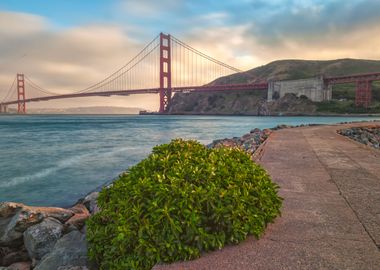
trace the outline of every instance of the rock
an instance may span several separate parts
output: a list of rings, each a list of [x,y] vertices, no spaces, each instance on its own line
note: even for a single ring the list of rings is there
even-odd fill
[[[85,235],[77,231],[72,231],[64,236],[56,242],[54,247],[51,252],[44,256],[34,270],[66,269],[86,269],[87,263],[87,244],[85,239]],[[72,268],[74,267],[83,267],[81,268]]]
[[[71,266],[64,266],[58,267],[58,269],[56,270],[87,270],[89,269],[85,266],[75,266],[69,265]]]
[[[246,134],[241,137],[234,137],[230,139],[227,138],[218,140],[214,140],[211,144],[207,145],[208,148],[231,147],[237,147],[245,151],[252,157],[254,153],[258,148],[269,136],[272,132],[272,129],[266,129],[262,130],[255,128],[250,131],[250,133]]]
[[[53,207],[28,207],[30,208],[37,212],[42,213],[44,217],[51,217],[58,220],[62,223],[66,222],[66,221],[74,215],[74,212],[68,209]]]
[[[28,254],[25,248],[23,248],[20,250],[13,251],[3,256],[3,257],[0,263],[0,265],[7,266],[17,262],[25,262],[30,261],[29,255]]]
[[[371,126],[367,127],[363,127],[343,129],[338,131],[339,134],[346,136],[361,143],[372,147],[376,149],[378,149],[380,145],[380,126]]]
[[[66,221],[74,215],[73,211],[61,208],[51,207],[33,207],[27,206],[23,204],[10,202],[4,202],[0,204],[0,246],[18,246],[22,244],[23,232],[29,227],[41,222],[44,218],[51,217],[55,218],[62,222]]]
[[[84,198],[83,204],[84,204],[91,214],[93,214],[99,211],[99,206],[98,208],[97,200],[99,196],[99,192],[92,192]]]
[[[77,227],[71,224],[64,224],[63,229],[63,234],[66,234],[71,232],[75,230],[79,230]]]
[[[244,135],[240,138],[239,139],[239,140],[244,141],[250,139],[252,135],[253,134],[249,133]]]
[[[29,227],[42,221],[43,217],[42,213],[37,213],[33,211],[26,210],[22,207],[18,207],[13,210],[12,209],[14,205],[13,203],[8,203],[11,205],[2,205],[2,208],[4,216],[0,218],[0,245],[5,246],[20,246],[22,243],[23,232]],[[13,214],[13,216],[9,215]]]
[[[8,266],[7,270],[30,270],[31,268],[31,262],[18,262],[13,264],[9,266]]]
[[[86,207],[82,204],[78,204],[73,207],[69,209],[75,213],[67,222],[66,220],[65,226],[70,227],[68,226],[73,226],[77,228],[79,230],[84,226],[85,222],[90,216],[90,214]]]
[[[13,252],[15,251],[9,247],[0,247],[0,266],[4,266],[3,259],[4,257]]]
[[[57,240],[62,236],[63,226],[58,220],[49,217],[45,219],[40,223],[32,226],[27,229],[24,233],[24,243],[29,255],[31,258],[40,259],[46,254],[51,251]]]
[[[15,215],[16,212],[24,206],[23,204],[11,202],[3,202],[1,203],[0,204],[0,218],[7,218]]]

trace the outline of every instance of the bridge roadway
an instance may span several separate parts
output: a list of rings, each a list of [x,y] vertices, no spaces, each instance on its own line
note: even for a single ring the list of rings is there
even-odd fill
[[[25,102],[32,102],[45,101],[57,99],[74,98],[80,97],[101,96],[109,96],[118,95],[122,96],[136,94],[156,94],[160,93],[160,88],[150,88],[148,89],[125,90],[94,92],[85,93],[65,94],[53,96],[49,96],[33,98],[29,98],[25,99]],[[228,91],[251,90],[267,90],[268,86],[268,83],[241,84],[217,85],[192,86],[180,87],[175,87],[171,88],[172,93],[185,92],[209,92]],[[2,105],[7,105],[18,104],[18,100],[11,101],[2,103]]]
[[[2,106],[6,107],[9,105],[18,104],[32,102],[45,101],[57,99],[61,99],[96,96],[106,96],[119,95],[121,96],[137,94],[158,94],[164,90],[158,87],[156,88],[138,89],[128,90],[117,90],[93,92],[87,92],[68,94],[44,96],[31,98],[23,98],[0,103],[0,114],[2,111]],[[323,82],[326,88],[330,85],[346,83],[352,83],[357,82],[356,97],[356,104],[367,106],[371,103],[371,81],[380,81],[380,72],[376,73],[356,74],[345,76],[331,77],[323,78]],[[268,90],[268,82],[259,82],[259,83],[215,85],[189,86],[174,87],[170,88],[172,93],[183,92],[209,92],[228,91],[251,90]],[[22,95],[25,97],[25,90]],[[298,89],[294,89],[295,94]],[[22,85],[24,85],[23,81]]]
[[[369,123],[322,126],[278,130],[272,134],[265,145],[263,154],[259,162],[268,170],[274,181],[281,185],[280,194],[284,199],[282,215],[269,225],[264,236],[259,241],[251,237],[239,245],[226,247],[219,251],[211,252],[194,261],[155,266],[154,270],[191,269],[246,270],[267,269],[380,269],[380,151],[351,140],[336,133],[337,129],[353,126],[365,126]]]

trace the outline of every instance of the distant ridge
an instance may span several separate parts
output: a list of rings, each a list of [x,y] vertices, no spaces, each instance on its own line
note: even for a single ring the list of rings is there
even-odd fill
[[[328,76],[337,76],[362,73],[376,72],[380,72],[380,60],[374,60],[356,59],[344,58],[346,59],[326,60],[296,60],[292,59],[286,60],[280,60],[274,61],[262,66],[251,69],[247,71],[220,78],[214,81],[213,83],[223,84],[226,83],[237,83],[256,82],[266,80],[287,80],[308,78],[321,75]]]

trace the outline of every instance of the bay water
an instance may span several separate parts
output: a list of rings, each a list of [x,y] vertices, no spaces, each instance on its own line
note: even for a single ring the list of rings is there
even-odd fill
[[[216,139],[243,135],[254,128],[269,128],[281,124],[295,125],[306,124],[322,124],[355,121],[380,119],[380,117],[266,117],[244,116],[175,116],[139,115],[0,115],[0,201],[11,201],[20,202],[31,205],[50,206],[69,206],[88,193],[110,181],[128,168],[147,156],[155,145],[165,143],[175,138],[194,139],[206,144]]]

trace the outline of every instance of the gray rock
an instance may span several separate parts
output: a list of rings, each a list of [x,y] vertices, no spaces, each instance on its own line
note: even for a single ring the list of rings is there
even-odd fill
[[[16,263],[15,263],[11,265],[4,269],[11,270],[30,270],[31,268],[31,262],[18,262]]]
[[[29,227],[42,221],[43,215],[34,211],[28,211],[18,207],[16,211],[12,212],[13,216],[11,216],[9,211],[7,212],[5,211],[2,213],[4,214],[0,219],[0,246],[18,246],[22,244],[22,240],[23,232]],[[6,208],[3,203],[2,210]],[[9,207],[12,208],[12,205]],[[6,212],[7,214],[3,213]]]
[[[23,204],[10,202],[3,202],[1,203],[0,204],[0,218],[8,218],[14,216],[16,212],[24,206]]]
[[[66,221],[74,215],[73,211],[67,209],[52,207],[33,207],[27,206],[23,204],[10,202],[4,202],[0,204],[0,246],[20,246],[22,243],[23,232],[28,228],[40,222],[47,217],[52,217],[57,219],[62,222]]]
[[[361,143],[372,147],[378,149],[380,145],[380,127],[378,126],[369,126],[367,127],[350,128],[341,130],[337,131],[342,135],[346,136]]]
[[[71,266],[64,266],[58,267],[58,269],[56,270],[87,270],[89,269],[85,266],[75,266],[69,265]]]
[[[0,261],[1,265],[8,266],[14,263],[19,262],[25,262],[30,261],[29,255],[25,249],[25,248],[20,249],[22,250],[13,251],[5,255]]]
[[[40,259],[46,254],[51,251],[51,250],[59,238],[62,236],[63,226],[59,221],[53,218],[46,218],[40,223],[32,226],[27,229],[24,233],[24,243],[27,250],[31,258]]]
[[[78,204],[73,207],[69,209],[75,213],[65,224],[65,227],[69,227],[67,228],[73,227],[77,228],[79,230],[84,226],[85,222],[90,216],[90,214],[87,208],[82,204]]]
[[[99,211],[99,206],[98,208],[97,200],[99,196],[99,192],[92,192],[84,198],[83,204],[84,204],[91,214],[93,214]]]
[[[63,269],[86,269],[87,263],[87,243],[85,239],[85,235],[77,231],[72,231],[61,238],[57,242],[51,252],[44,256],[34,270],[40,270]],[[81,268],[72,268],[74,267],[83,267]]]

